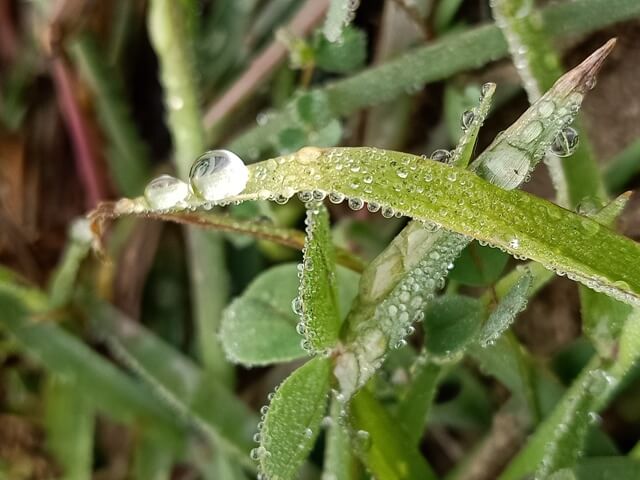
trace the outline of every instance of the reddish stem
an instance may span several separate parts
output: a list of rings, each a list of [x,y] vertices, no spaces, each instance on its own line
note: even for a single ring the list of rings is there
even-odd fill
[[[257,89],[263,82],[287,56],[287,49],[280,41],[275,40],[254,59],[249,67],[234,84],[215,101],[207,110],[204,117],[204,125],[207,130],[211,129],[230,113],[236,109],[243,100]],[[325,11],[328,7],[328,0],[307,0],[287,26],[286,29],[297,36],[303,36],[307,33],[324,18]]]
[[[80,179],[85,191],[87,204],[91,208],[97,205],[100,200],[106,197],[104,188],[96,167],[97,163],[90,142],[90,133],[74,94],[71,75],[65,61],[60,57],[55,57],[52,61],[52,72],[60,108],[68,131],[71,137],[75,160]]]

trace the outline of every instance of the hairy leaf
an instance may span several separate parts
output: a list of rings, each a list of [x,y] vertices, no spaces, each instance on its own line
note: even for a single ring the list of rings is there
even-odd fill
[[[295,479],[298,470],[309,453],[319,432],[321,420],[325,414],[329,392],[330,358],[316,357],[298,369],[285,380],[276,391],[265,415],[260,433],[260,446],[252,451],[252,456],[258,460],[261,472],[268,478],[276,477],[284,480]]]
[[[306,230],[306,236],[299,291],[298,296],[294,302],[294,306],[300,317],[300,326],[305,339],[305,347],[308,351],[318,353],[332,347],[337,340],[340,327],[340,318],[337,294],[335,263],[335,255],[331,238],[328,212],[322,203],[311,201],[307,203]]]
[[[247,365],[261,365],[292,360],[308,355],[300,345],[301,337],[296,331],[298,316],[294,313],[292,305],[298,291],[298,283],[297,268],[295,264],[286,264],[271,268],[257,277],[241,296],[235,299],[224,312],[220,335],[224,349],[231,361]],[[339,318],[343,318],[353,299],[357,285],[358,276],[352,272],[343,268],[337,268]]]

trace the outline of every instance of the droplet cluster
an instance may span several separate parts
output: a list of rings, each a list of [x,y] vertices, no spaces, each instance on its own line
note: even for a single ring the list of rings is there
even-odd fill
[[[189,176],[189,184],[177,178],[167,175],[162,175],[150,181],[144,191],[144,205],[138,205],[136,200],[131,201],[139,208],[162,212],[181,210],[186,208],[194,210],[198,207],[209,209],[215,204],[222,204],[226,198],[232,197],[242,192],[246,187],[249,176],[249,171],[241,159],[232,152],[225,150],[213,150],[202,154],[192,165]]]

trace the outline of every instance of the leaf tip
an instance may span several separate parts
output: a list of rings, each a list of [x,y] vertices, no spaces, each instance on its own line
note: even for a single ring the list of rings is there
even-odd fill
[[[562,77],[558,82],[564,84],[571,90],[587,91],[592,89],[595,85],[596,76],[600,70],[604,62],[616,45],[617,38],[612,38],[586,58],[585,60]]]

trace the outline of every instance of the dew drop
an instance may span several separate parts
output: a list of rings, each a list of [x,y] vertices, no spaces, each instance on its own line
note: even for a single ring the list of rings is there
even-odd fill
[[[249,176],[249,171],[241,159],[232,152],[225,150],[214,150],[206,152],[197,159],[192,166],[189,175],[192,189],[198,196],[210,201],[217,201],[241,193],[246,186]]]
[[[543,126],[542,122],[538,121],[533,121],[528,124],[522,129],[521,136],[522,140],[527,143],[531,143],[537,139],[543,131]]]
[[[331,192],[329,195],[329,199],[331,203],[337,204],[341,203],[344,199],[346,197],[342,194],[337,192]]]
[[[554,112],[555,108],[555,104],[553,101],[549,100],[541,100],[538,105],[537,109],[539,114],[542,118],[546,118],[548,117]]]
[[[184,201],[189,196],[189,188],[188,184],[177,178],[167,175],[161,175],[148,183],[145,189],[144,194],[146,200],[151,208],[157,210],[162,210],[171,208]]]
[[[475,113],[471,110],[467,110],[462,114],[461,119],[461,126],[463,131],[468,131],[472,124],[475,118]]]
[[[565,127],[555,138],[551,146],[552,153],[559,157],[567,157],[573,154],[579,142],[579,136],[577,131],[571,127]]]
[[[436,149],[430,156],[431,160],[439,162],[446,163],[450,159],[451,155],[450,151],[443,149]]]
[[[363,208],[364,204],[363,200],[359,198],[355,197],[356,198],[349,198],[348,203],[349,207],[353,210],[359,210]]]

